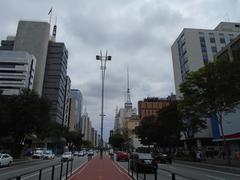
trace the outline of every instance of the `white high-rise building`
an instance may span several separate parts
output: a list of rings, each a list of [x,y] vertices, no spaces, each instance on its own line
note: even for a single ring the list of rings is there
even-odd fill
[[[240,23],[222,22],[213,29],[198,29],[184,28],[173,44],[171,48],[172,52],[172,57],[174,73],[175,86],[177,99],[179,99],[181,96],[179,89],[179,85],[183,82],[188,72],[197,70],[202,67],[203,67],[204,63],[209,61],[213,61],[213,56],[229,43],[233,39],[240,33]]]
[[[174,75],[176,94],[177,99],[181,99],[181,94],[179,90],[179,86],[185,79],[188,73],[192,71],[195,71],[204,66],[204,64],[208,62],[213,60],[214,55],[227,45],[231,41],[238,35],[240,34],[240,23],[225,22],[221,22],[213,29],[198,29],[184,28],[171,47]],[[201,147],[202,142],[201,139],[212,139],[214,135],[214,129],[216,129],[218,125],[213,119],[206,120],[207,128],[196,134],[194,134],[194,138],[196,138],[198,147]]]
[[[1,89],[3,95],[18,95],[22,89],[26,88],[27,89],[32,90],[33,86],[34,72],[35,74],[36,59],[34,56],[26,52],[22,51],[0,51],[0,91]]]

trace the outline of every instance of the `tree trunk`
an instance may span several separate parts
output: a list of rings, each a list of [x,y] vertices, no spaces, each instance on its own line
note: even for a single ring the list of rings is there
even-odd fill
[[[223,142],[224,152],[226,156],[227,154],[227,161],[229,166],[231,165],[231,161],[230,156],[228,149],[229,149],[228,144],[226,140],[223,128],[223,124],[222,123],[223,121],[222,112],[219,112],[217,113],[218,117],[218,121],[220,126]]]

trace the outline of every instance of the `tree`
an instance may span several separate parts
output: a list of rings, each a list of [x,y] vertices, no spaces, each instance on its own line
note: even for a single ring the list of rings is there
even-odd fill
[[[146,118],[145,116],[138,127],[136,127],[135,131],[137,135],[140,139],[142,144],[146,145],[150,145],[156,143],[159,138],[158,136],[159,124],[156,116],[147,116]]]
[[[19,157],[21,152],[24,141],[26,136],[34,134],[38,135],[43,134],[50,121],[49,115],[50,105],[49,101],[47,99],[39,97],[39,95],[33,91],[27,90],[23,90],[19,95],[5,96],[1,98],[0,108],[1,108],[0,114],[3,119],[1,122],[1,129],[6,128],[3,131],[5,136],[11,136],[13,140],[13,157]]]
[[[75,130],[77,131],[69,131],[67,134],[66,138],[68,143],[72,145],[72,148],[81,149],[82,141],[82,139],[83,135],[82,135],[80,130]]]
[[[226,147],[226,141],[224,136],[224,132],[222,124],[223,120],[223,114],[234,111],[239,103],[240,99],[240,93],[239,95],[240,87],[240,61],[238,60],[232,62],[224,59],[221,59],[214,62],[208,63],[202,68],[201,67],[198,71],[192,72],[188,75],[185,81],[181,84],[180,89],[183,95],[183,101],[185,104],[184,106],[189,109],[196,114],[201,115],[208,118],[214,113],[216,114],[220,128],[225,148]],[[225,153],[227,150],[225,149]]]
[[[142,143],[146,145],[152,144],[156,144],[157,146],[165,148],[169,148],[173,147],[178,143],[180,136],[180,132],[182,128],[181,115],[179,111],[178,110],[177,102],[171,102],[169,106],[163,108],[163,109],[159,111],[158,115],[156,116],[145,117],[140,124],[141,125],[136,128],[136,132]]]
[[[122,148],[124,143],[126,140],[124,136],[120,134],[115,134],[110,137],[109,138],[109,144],[113,145],[112,146],[112,147],[117,148]]]

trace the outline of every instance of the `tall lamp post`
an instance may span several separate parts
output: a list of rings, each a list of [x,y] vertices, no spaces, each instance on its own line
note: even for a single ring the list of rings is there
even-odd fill
[[[107,51],[106,52],[105,56],[102,55],[102,51],[100,51],[100,55],[96,55],[96,60],[100,60],[101,62],[101,67],[100,67],[102,75],[102,92],[101,109],[101,115],[100,113],[101,119],[101,140],[100,155],[100,159],[102,159],[103,151],[103,120],[105,115],[104,114],[104,83],[105,75],[106,65],[106,61],[110,61],[111,60],[111,56],[108,56]]]

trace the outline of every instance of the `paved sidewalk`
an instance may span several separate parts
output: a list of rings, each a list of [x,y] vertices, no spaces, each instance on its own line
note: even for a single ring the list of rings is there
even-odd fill
[[[131,177],[130,177],[113,161],[106,155],[103,155],[103,159],[101,160],[99,156],[94,157],[94,158],[87,163],[76,172],[70,177],[70,180],[131,180]]]

